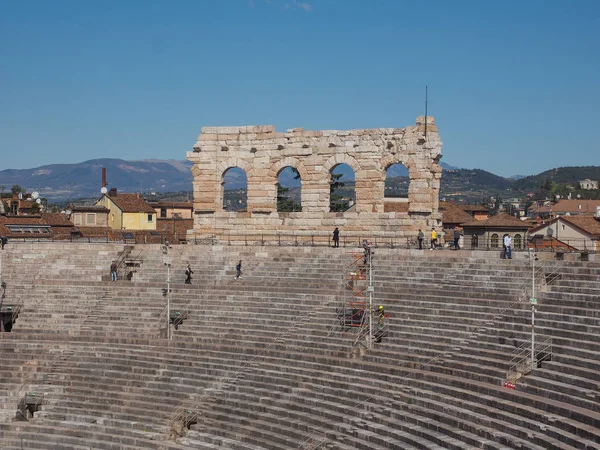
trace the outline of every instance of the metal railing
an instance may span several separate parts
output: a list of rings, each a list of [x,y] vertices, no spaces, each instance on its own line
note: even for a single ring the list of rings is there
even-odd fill
[[[538,340],[535,345],[534,358],[535,359],[532,363],[531,342],[525,342],[513,351],[513,356],[509,363],[509,369],[506,376],[507,382],[514,383],[517,381],[523,376],[532,372],[534,366],[538,366],[544,361],[550,360],[552,355],[552,337],[548,337],[542,340]]]
[[[314,431],[306,434],[299,442],[298,449],[303,450],[316,450],[320,448],[324,448],[329,441],[326,435],[319,431]]]
[[[288,233],[266,232],[264,233],[221,233],[210,235],[188,235],[188,243],[203,245],[231,245],[254,246],[287,246],[310,247],[333,247],[332,233]],[[373,247],[384,248],[394,248],[415,249],[419,248],[417,237],[400,237],[374,236],[366,234],[348,234],[340,235],[339,246],[352,248],[361,247],[364,240],[369,240]],[[423,248],[429,248],[429,243],[423,242]]]
[[[9,242],[43,242],[137,244],[152,244],[163,243],[168,240],[172,245],[184,242],[200,245],[233,245],[256,246],[312,246],[333,247],[332,233],[325,233],[298,231],[285,233],[271,232],[258,233],[228,232],[212,234],[189,234],[183,235],[155,232],[150,236],[146,234],[129,238],[122,237],[116,238],[105,235],[72,238],[68,235],[54,236],[11,237]],[[521,239],[515,239],[513,234],[512,252],[524,252],[530,249],[540,252],[552,252],[558,255],[566,253],[579,253],[583,255],[600,253],[600,242],[581,238],[569,238],[554,240],[533,239],[524,233]],[[419,242],[416,236],[403,237],[393,236],[375,236],[371,234],[341,233],[339,239],[339,247],[359,247],[364,239],[369,239],[375,248],[419,249]],[[462,250],[495,251],[499,253],[503,251],[502,233],[498,233],[497,237],[487,236],[462,236],[459,245]],[[453,240],[444,241],[439,237],[434,249],[454,250]],[[421,247],[425,250],[431,248],[431,241],[427,238],[422,240]]]

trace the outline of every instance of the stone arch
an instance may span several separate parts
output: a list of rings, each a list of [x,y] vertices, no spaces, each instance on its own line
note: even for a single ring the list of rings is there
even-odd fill
[[[410,205],[413,199],[414,186],[413,181],[418,177],[419,171],[415,162],[411,157],[403,153],[389,154],[379,159],[378,178],[373,183],[376,190],[376,198],[379,200],[376,206],[377,210],[385,212],[408,212],[410,209]],[[408,171],[409,180],[408,193],[408,198],[404,197],[400,201],[390,197],[385,198],[385,184],[388,168],[395,164],[402,164]]]
[[[244,170],[248,178],[250,178],[253,167],[251,164],[242,159],[235,157],[231,157],[227,159],[218,163],[217,170],[218,176],[222,178],[226,170],[233,167],[238,167]]]
[[[364,195],[365,189],[360,183],[364,184],[363,179],[366,179],[365,173],[361,169],[360,163],[353,157],[344,153],[339,153],[332,156],[326,161],[323,164],[322,179],[322,183],[329,185],[331,172],[334,167],[340,164],[346,164],[353,170],[355,178],[355,186],[356,208],[359,208],[359,205],[366,208],[365,193]],[[326,190],[324,200],[327,205],[330,205],[330,196],[329,189]]]
[[[230,212],[242,212],[247,211],[248,205],[248,190],[249,180],[247,172],[240,167],[234,166],[232,167],[228,167],[223,173],[219,184],[220,190],[220,203],[222,210]],[[237,183],[242,182],[242,185],[238,186],[230,185],[234,181]],[[226,189],[229,183],[229,190]]]
[[[298,171],[301,183],[300,205],[300,209],[306,208],[305,200],[307,195],[304,195],[305,183],[307,183],[309,177],[307,169],[299,159],[294,157],[287,157],[275,162],[269,167],[269,177],[274,187],[279,181],[279,175],[285,168],[290,167]],[[275,187],[276,204],[276,208],[278,211],[278,199],[277,188]]]
[[[346,164],[352,168],[355,174],[355,177],[358,179],[360,175],[361,167],[357,160],[351,156],[344,154],[337,154],[331,157],[322,165],[328,174],[337,164]]]
[[[415,163],[413,159],[407,155],[399,154],[394,155],[388,155],[381,158],[379,162],[380,168],[380,181],[385,181],[387,170],[391,165],[396,164],[402,164],[408,169],[411,180],[416,176],[417,168]]]
[[[224,206],[225,196],[224,182],[223,181],[226,173],[229,169],[236,168],[242,169],[245,173],[246,177],[246,203],[247,205],[248,191],[250,187],[250,173],[252,169],[252,165],[242,159],[235,157],[231,157],[217,163],[217,186],[218,198],[216,202],[216,206],[217,210],[225,210]]]
[[[329,187],[328,191],[329,201],[329,212],[334,212],[338,213],[347,211],[357,203],[357,174],[354,169],[345,163],[341,162],[332,167],[329,172]],[[340,178],[344,174],[348,175],[348,170],[352,171],[351,177],[347,178]],[[350,187],[347,183],[351,183]],[[343,193],[345,195],[339,195]]]
[[[289,166],[295,168],[299,172],[300,176],[303,181],[308,181],[308,173],[306,168],[302,162],[298,158],[290,157],[286,157],[272,164],[269,171],[269,177],[274,180],[274,184],[277,182],[277,178],[281,170]]]

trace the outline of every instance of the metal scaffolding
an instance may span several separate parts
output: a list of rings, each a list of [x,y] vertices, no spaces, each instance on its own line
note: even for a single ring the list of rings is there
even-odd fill
[[[355,252],[349,253],[350,261],[344,268],[342,279],[345,295],[343,303],[336,311],[336,319],[329,331],[329,337],[336,332],[354,332],[353,347],[362,347],[368,349],[372,349],[374,339],[373,316],[374,312],[373,307],[373,252],[369,242],[364,240],[362,252]]]

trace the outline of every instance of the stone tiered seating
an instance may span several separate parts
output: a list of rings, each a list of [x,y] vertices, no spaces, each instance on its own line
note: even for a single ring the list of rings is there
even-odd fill
[[[559,262],[562,277],[539,294],[537,333],[553,339],[553,359],[521,380],[515,390],[502,387],[514,347],[530,339],[529,302],[521,295],[530,278],[526,259],[507,261],[443,252],[376,250],[374,279],[376,302],[384,304],[390,316],[388,337],[360,359],[351,350],[352,332],[328,334],[336,319],[336,308],[348,297],[341,281],[347,258],[342,249],[173,246],[165,256],[160,246],[143,246],[142,263],[131,281],[106,282],[109,264],[124,248],[117,245],[9,244],[3,276],[23,302],[23,310],[11,333],[0,334],[0,399],[0,436],[3,448],[22,448],[177,449],[189,448],[294,449],[311,438],[322,440],[327,448],[356,449],[526,448],[531,449],[600,448],[600,417],[598,392],[600,312],[596,299],[600,283],[597,262]],[[171,262],[171,308],[189,308],[189,315],[169,340],[159,338],[167,275],[165,261]],[[45,403],[29,422],[12,422],[19,399],[28,391],[43,392]],[[172,439],[172,417],[182,406],[198,412],[198,421],[178,439]],[[195,271],[192,285],[185,285],[183,272],[189,262]],[[234,282],[234,265],[243,259],[244,277]],[[24,271],[35,278],[33,286],[23,276]]]

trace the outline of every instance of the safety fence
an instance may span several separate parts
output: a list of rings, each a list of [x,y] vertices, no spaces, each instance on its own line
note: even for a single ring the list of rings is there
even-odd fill
[[[101,235],[85,237],[71,237],[67,236],[49,237],[35,236],[10,238],[9,242],[54,242],[130,244],[163,244],[167,241],[171,244],[224,245],[261,246],[287,246],[334,247],[334,242],[331,233],[311,233],[299,231],[295,233],[257,232],[242,233],[238,232],[210,234],[197,234],[177,235],[154,232],[150,234],[123,233],[121,237],[117,238],[107,235]],[[459,245],[456,249],[453,240],[438,239],[433,245],[428,235],[421,242],[415,237],[380,236],[369,234],[344,233],[339,236],[339,247],[359,248],[366,239],[375,248],[390,248],[415,249],[496,251],[503,254],[503,233],[495,233],[483,235],[460,236]],[[542,252],[590,254],[600,252],[600,240],[568,238],[558,240],[553,238],[512,234],[511,252],[524,252],[530,249]]]

